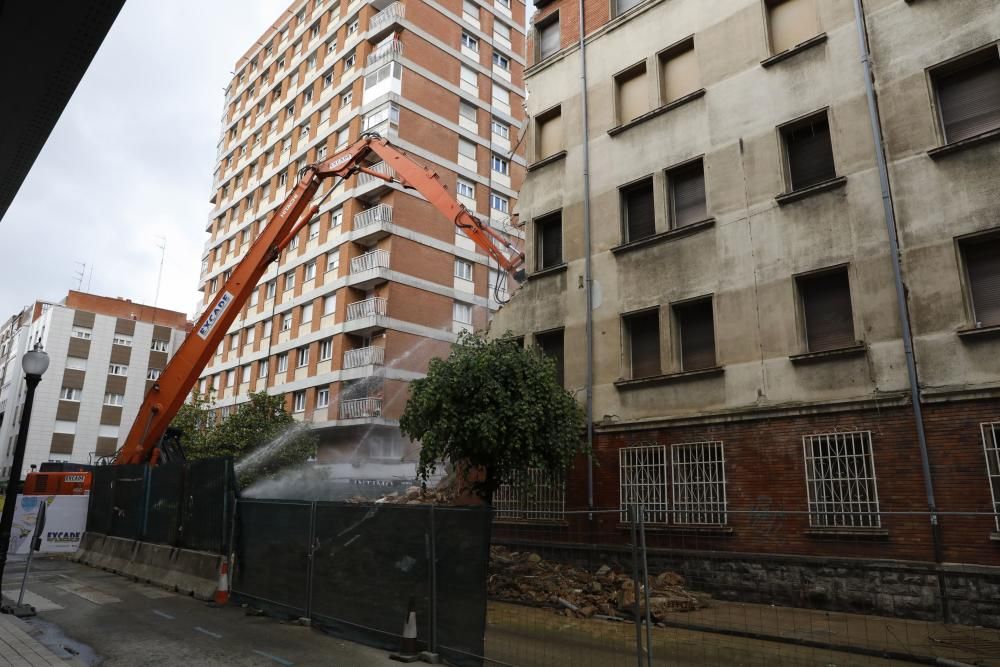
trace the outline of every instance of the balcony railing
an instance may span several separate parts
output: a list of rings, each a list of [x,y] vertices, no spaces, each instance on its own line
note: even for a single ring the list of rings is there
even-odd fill
[[[373,67],[381,65],[392,60],[397,60],[401,58],[403,51],[403,42],[394,39],[392,42],[378,48],[369,55],[366,62],[367,67]]]
[[[382,404],[382,399],[374,397],[365,397],[367,398],[344,400],[340,402],[340,419],[352,419],[376,417],[381,416]]]
[[[402,3],[397,1],[391,4],[370,19],[369,24],[369,30],[376,31],[396,20],[404,19],[405,15],[405,7]]]
[[[347,321],[370,317],[386,315],[387,309],[387,299],[380,297],[372,297],[367,299],[349,304],[347,307]]]
[[[366,168],[370,170],[388,177],[394,177],[394,171],[389,165],[384,162],[379,162]],[[358,185],[361,186],[374,182],[386,182],[379,178],[363,172],[358,173]]]
[[[371,365],[382,365],[384,362],[384,348],[377,346],[369,346],[345,351],[343,362],[343,368],[348,369]]]
[[[379,268],[389,268],[390,253],[385,250],[375,250],[363,254],[356,257],[351,260],[351,274],[357,274]]]
[[[392,207],[385,204],[380,204],[376,206],[363,211],[354,216],[353,229],[360,229],[373,224],[381,222],[392,222]]]

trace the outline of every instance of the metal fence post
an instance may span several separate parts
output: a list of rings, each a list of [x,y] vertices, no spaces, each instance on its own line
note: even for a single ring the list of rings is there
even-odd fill
[[[317,503],[314,501],[310,503],[310,518],[309,527],[306,582],[307,584],[305,607],[305,617],[311,619],[311,614],[314,584],[314,555],[317,548],[316,541],[316,513]]]
[[[437,654],[437,605],[436,544],[435,507],[431,503],[429,516],[430,530],[430,560],[429,564],[431,588],[431,619],[429,643],[429,650],[431,654]]]
[[[643,589],[645,604],[646,644],[646,656],[647,664],[651,667],[653,658],[651,613],[650,608],[649,579],[646,544],[645,540],[644,507],[640,504],[638,513],[639,523],[639,535],[640,543],[641,565],[643,577]]]
[[[146,466],[143,471],[143,505],[141,526],[140,541],[145,541],[148,531],[148,523],[151,494],[151,466]]]
[[[639,599],[640,591],[640,581],[639,574],[637,529],[638,521],[636,505],[630,503],[629,508],[630,521],[633,581],[634,591],[634,603],[633,607],[636,637],[636,654],[638,667],[643,667],[643,646]]]

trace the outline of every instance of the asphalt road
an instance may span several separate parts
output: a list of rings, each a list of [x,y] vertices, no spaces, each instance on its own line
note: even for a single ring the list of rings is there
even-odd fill
[[[58,655],[75,657],[77,664],[114,666],[213,666],[243,665],[267,667],[299,665],[374,666],[396,665],[385,652],[333,638],[317,630],[263,617],[247,616],[242,608],[232,605],[220,609],[192,598],[58,558],[36,558],[32,565],[25,601],[35,606],[39,614],[27,621],[40,632],[39,639]],[[24,569],[23,560],[10,560],[3,581],[3,594],[16,598]]]

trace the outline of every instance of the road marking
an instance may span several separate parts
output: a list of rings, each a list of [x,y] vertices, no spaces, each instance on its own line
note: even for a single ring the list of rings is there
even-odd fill
[[[141,583],[130,583],[128,587],[143,596],[150,599],[161,599],[175,596],[174,592]]]
[[[120,598],[115,597],[92,588],[80,583],[69,583],[56,586],[60,589],[64,590],[95,604],[100,605],[121,602]]]
[[[295,663],[281,658],[277,656],[261,651],[256,650],[252,651],[257,654],[272,660],[286,667],[292,667]]]
[[[212,632],[197,626],[193,628],[196,631],[213,637],[217,639],[221,639],[223,635]]]
[[[158,610],[151,610],[152,612],[153,613],[159,616],[169,620],[173,620],[176,618],[175,617],[169,614],[162,612]]]
[[[26,589],[24,595],[24,602],[33,607],[39,612],[64,609],[64,607],[44,597]],[[2,591],[10,598],[16,600],[20,592],[20,588],[12,589]]]

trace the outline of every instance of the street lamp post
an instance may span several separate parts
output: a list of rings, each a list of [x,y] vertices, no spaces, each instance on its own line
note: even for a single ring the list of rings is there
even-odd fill
[[[28,430],[35,390],[49,364],[49,357],[37,342],[33,349],[28,351],[22,358],[22,368],[25,374],[25,380],[27,389],[13,458],[6,493],[2,514],[0,518],[0,582],[2,582],[8,552],[18,490],[26,445]]]

